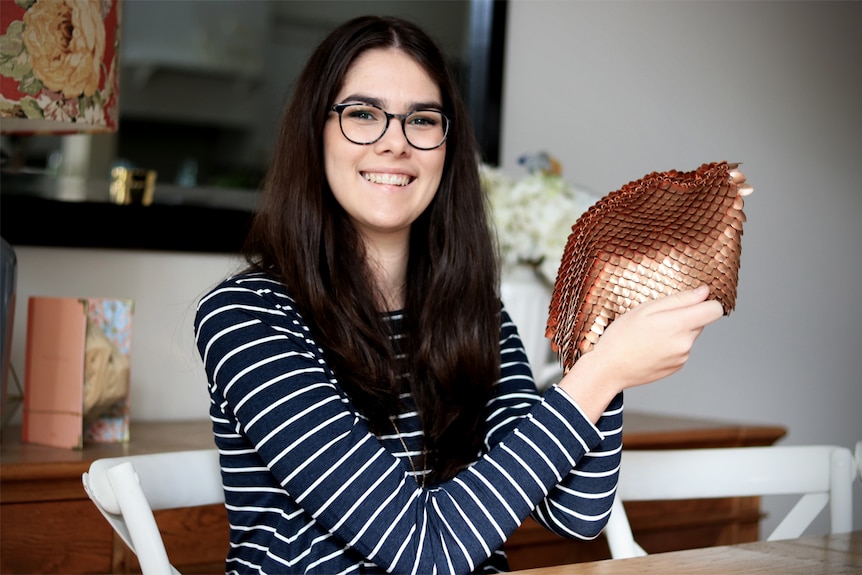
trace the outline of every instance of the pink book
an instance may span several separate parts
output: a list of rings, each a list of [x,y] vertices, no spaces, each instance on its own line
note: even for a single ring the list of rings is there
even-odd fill
[[[129,438],[129,395],[133,302],[128,299],[31,297],[28,303],[28,319],[25,370],[25,384],[22,441],[58,447],[81,449],[85,441],[102,442],[127,442]]]

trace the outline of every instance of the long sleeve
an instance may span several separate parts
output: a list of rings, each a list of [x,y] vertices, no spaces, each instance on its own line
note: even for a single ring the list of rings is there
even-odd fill
[[[564,537],[580,539],[592,539],[599,535],[607,522],[616,488],[621,458],[623,418],[623,394],[621,393],[611,403],[596,424],[596,430],[602,439],[598,444],[591,447],[576,464],[535,508],[531,516],[545,527]],[[495,398],[492,414],[499,414],[489,422],[487,445],[490,446],[510,432],[538,401],[530,369],[515,326],[504,311],[502,330],[502,375]],[[555,385],[550,391],[556,391]]]
[[[231,526],[231,547],[227,563],[227,571],[273,573],[324,572],[469,573],[494,553],[537,505],[551,510],[577,508],[568,501],[585,480],[576,471],[583,457],[605,441],[601,430],[591,424],[563,391],[553,388],[540,400],[525,386],[524,415],[503,423],[485,455],[454,478],[435,487],[421,490],[399,462],[368,429],[364,419],[355,412],[282,286],[263,275],[245,275],[228,280],[201,300],[195,322],[195,338],[209,382],[213,427],[222,462],[222,474]],[[549,514],[552,524],[579,531],[578,523]]]

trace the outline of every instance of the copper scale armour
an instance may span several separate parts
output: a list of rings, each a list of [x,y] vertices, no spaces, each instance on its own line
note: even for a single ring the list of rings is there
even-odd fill
[[[711,286],[710,298],[721,302],[726,316],[734,309],[740,263],[744,197],[753,191],[735,163],[719,162],[706,164],[691,172],[654,172],[605,196],[580,217],[573,226],[562,257],[550,305],[546,334],[566,371],[585,353],[591,350],[604,330],[615,318],[642,302],[707,283]]]

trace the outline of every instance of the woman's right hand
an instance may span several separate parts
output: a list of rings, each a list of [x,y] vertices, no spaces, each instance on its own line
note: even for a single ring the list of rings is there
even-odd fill
[[[579,358],[560,383],[560,387],[575,399],[592,420],[596,421],[612,398],[624,389],[656,381],[672,374],[681,369],[688,359],[694,342],[706,326],[723,316],[722,304],[714,300],[707,301],[709,287],[704,285],[696,289],[684,291],[642,303],[619,316],[609,325],[591,351]]]

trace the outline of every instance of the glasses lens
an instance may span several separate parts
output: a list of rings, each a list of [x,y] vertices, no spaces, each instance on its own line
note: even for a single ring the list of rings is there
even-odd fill
[[[358,104],[345,107],[341,114],[341,127],[344,134],[350,141],[360,144],[366,144],[377,140],[384,132],[387,123],[385,114],[381,109],[371,106]]]
[[[432,149],[437,147],[442,144],[446,137],[448,128],[448,123],[446,118],[441,112],[432,110],[422,110],[410,114],[404,121],[404,131],[408,141],[416,148],[425,149]]]

